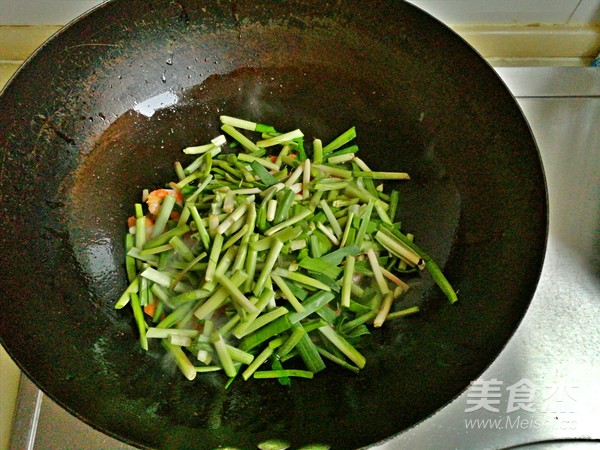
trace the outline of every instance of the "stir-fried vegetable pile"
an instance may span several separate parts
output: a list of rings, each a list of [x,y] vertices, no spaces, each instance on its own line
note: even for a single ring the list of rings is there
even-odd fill
[[[357,156],[358,146],[349,144],[356,136],[354,126],[324,147],[319,139],[312,141],[312,160],[307,157],[301,130],[279,133],[272,127],[222,115],[222,129],[230,138],[228,147],[239,147],[237,154],[223,151],[229,140],[222,134],[206,145],[184,148],[183,153],[197,156],[187,167],[174,163],[178,179],[167,188],[143,193],[144,204],[135,204],[135,216],[129,219],[129,232],[126,236],[126,266],[129,285],[114,307],[131,305],[143,350],[147,350],[149,339],[159,339],[187,378],[193,380],[199,372],[223,371],[232,380],[241,373],[242,378],[278,378],[281,384],[290,384],[290,377],[311,378],[331,362],[357,373],[367,362],[360,350],[360,337],[370,332],[368,326],[381,327],[385,321],[418,312],[418,307],[396,307],[395,302],[410,288],[398,275],[426,269],[452,302],[457,300],[455,292],[432,259],[413,243],[413,235],[402,233],[397,222],[398,191],[386,192],[381,180],[410,180],[406,173],[373,171]],[[248,138],[248,131],[262,134],[256,142]]]

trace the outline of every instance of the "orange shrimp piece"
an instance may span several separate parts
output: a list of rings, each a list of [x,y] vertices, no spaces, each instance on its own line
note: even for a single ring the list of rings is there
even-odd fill
[[[164,199],[168,195],[174,196],[178,205],[183,205],[183,196],[180,191],[175,187],[172,189],[158,189],[153,191],[148,194],[146,201],[148,208],[149,212],[154,215],[157,214]]]
[[[130,228],[136,227],[137,219],[135,216],[129,216],[127,219],[127,227]],[[144,216],[146,228],[154,225],[154,222],[152,218],[148,216]]]
[[[168,194],[169,196],[169,191],[165,189],[158,189],[149,193],[146,199],[146,204],[147,202],[149,212],[154,215],[158,213],[161,204],[164,199]]]
[[[158,301],[156,297],[153,297],[153,299],[152,303],[149,303],[143,307],[143,310],[145,314],[151,317],[154,317],[158,305]],[[161,317],[161,321],[165,316],[165,313],[163,312],[160,317]]]
[[[146,235],[147,239],[151,239],[154,228],[154,222],[152,218],[148,216],[145,216],[145,225]]]
[[[145,218],[145,230],[147,239],[151,238],[154,227],[154,222],[152,218],[148,216],[144,216]],[[127,225],[129,229],[135,228],[137,221],[136,217],[135,216],[131,216],[127,218]]]
[[[175,182],[170,182],[169,185],[173,190],[175,195],[176,203],[181,206],[183,203],[184,199],[183,195],[177,186]]]
[[[153,317],[155,313],[157,305],[156,301],[152,303],[147,303],[149,304],[145,305],[143,309],[146,314],[151,317]]]

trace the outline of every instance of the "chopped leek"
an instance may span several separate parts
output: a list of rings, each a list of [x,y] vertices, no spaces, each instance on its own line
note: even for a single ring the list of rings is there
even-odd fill
[[[143,194],[148,207],[136,202],[125,245],[128,285],[114,306],[118,310],[130,302],[141,348],[146,351],[160,341],[188,380],[206,372],[222,372],[226,389],[235,379],[277,379],[282,386],[290,386],[294,377],[310,379],[333,363],[357,374],[368,362],[368,350],[363,354],[356,345],[362,335],[370,333],[368,325],[379,328],[391,320],[418,313],[419,307],[406,304],[403,296],[411,284],[405,269],[426,270],[452,304],[458,297],[438,265],[413,242],[413,236],[398,229],[400,191],[393,189],[389,194],[381,180],[410,180],[408,173],[373,171],[357,156],[358,144],[346,145],[358,137],[353,126],[324,147],[320,139],[312,140],[312,158],[302,130],[279,133],[273,126],[225,115],[220,117],[223,133],[208,143],[185,148],[182,154],[194,156],[187,165],[175,162],[175,181],[168,184],[171,190]],[[237,154],[222,152],[227,143],[241,146]],[[249,137],[251,133],[259,133],[259,139]]]

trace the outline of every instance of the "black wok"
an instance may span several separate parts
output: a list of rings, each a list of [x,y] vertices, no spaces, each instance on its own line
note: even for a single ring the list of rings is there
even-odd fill
[[[213,448],[221,445],[252,448],[265,439],[282,438],[296,447],[310,443],[327,443],[340,450],[365,446],[397,434],[432,414],[464,390],[494,359],[518,325],[533,295],[544,254],[546,231],[546,193],[540,158],[528,127],[516,103],[494,72],[473,50],[439,22],[404,2],[222,1],[115,0],[79,19],[43,46],[12,80],[0,100],[1,266],[1,342],[23,371],[48,395],[72,413],[102,431],[137,446],[169,448]],[[218,115],[224,113],[272,124],[283,130],[295,127],[326,141],[355,124],[363,159],[376,169],[409,171],[414,180],[401,185],[404,228],[413,232],[436,259],[459,292],[460,302],[452,306],[425,275],[404,302],[423,306],[421,314],[392,322],[372,334],[366,345],[367,367],[358,375],[332,367],[311,381],[295,383],[290,389],[268,382],[235,383],[224,391],[221,375],[210,375],[189,383],[155,348],[145,355],[139,348],[129,311],[115,311],[112,306],[125,285],[122,244],[126,219],[143,188],[154,188],[173,178],[172,164],[184,146],[202,143],[218,134]]]

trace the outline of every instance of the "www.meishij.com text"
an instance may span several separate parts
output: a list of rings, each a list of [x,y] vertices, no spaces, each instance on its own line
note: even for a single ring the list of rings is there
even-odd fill
[[[513,416],[508,416],[493,418],[473,418],[465,419],[465,428],[468,430],[550,430],[575,430],[577,427],[577,421],[570,418],[566,419],[557,417],[534,418],[530,416],[525,416],[521,415]]]

